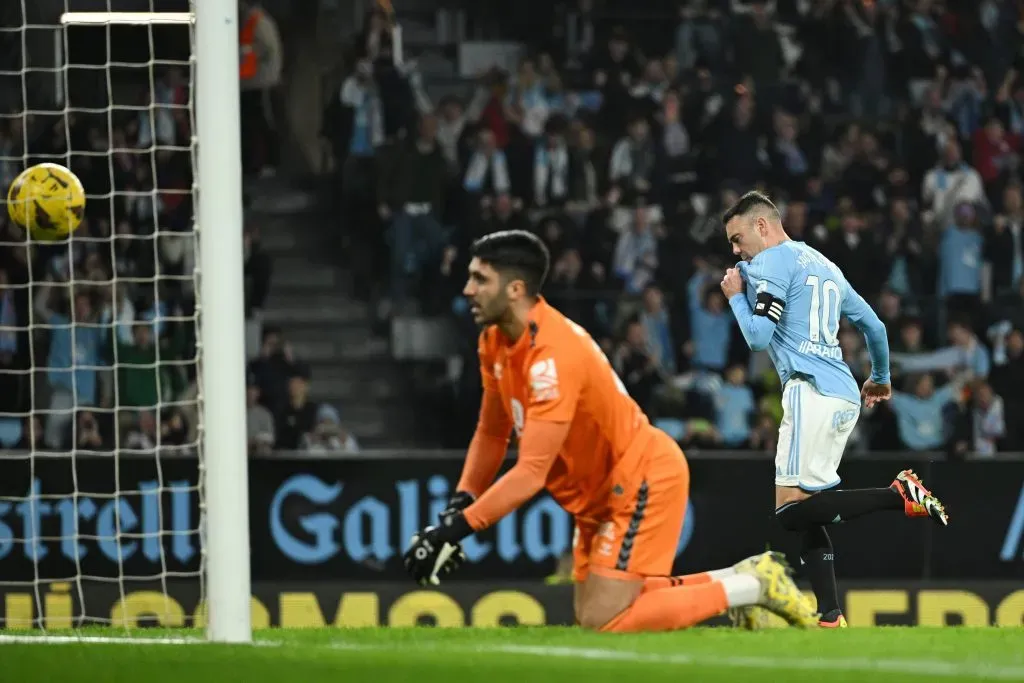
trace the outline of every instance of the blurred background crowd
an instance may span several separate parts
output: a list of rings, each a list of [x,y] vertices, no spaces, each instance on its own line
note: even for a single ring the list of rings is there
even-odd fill
[[[749,353],[717,284],[733,261],[718,216],[747,189],[762,188],[778,203],[789,235],[813,245],[836,263],[888,326],[896,393],[892,402],[864,414],[850,448],[861,451],[906,449],[987,456],[1024,448],[1024,348],[1024,196],[1020,163],[1024,133],[1024,3],[1013,0],[706,0],[559,0],[482,3],[430,2],[440,33],[473,34],[515,48],[475,60],[471,75],[440,82],[426,64],[435,54],[402,34],[404,4],[371,3],[357,32],[348,34],[317,105],[323,160],[316,172],[322,197],[316,225],[336,266],[351,274],[347,295],[374,320],[365,335],[392,345],[402,321],[430,321],[448,332],[443,373],[413,394],[412,416],[381,408],[394,428],[419,420],[432,444],[463,448],[476,420],[479,394],[475,329],[461,293],[471,240],[497,229],[535,230],[552,251],[546,298],[598,339],[632,395],[664,429],[689,448],[772,450],[781,413],[779,380],[765,353]],[[194,264],[188,65],[155,70],[156,90],[139,110],[37,117],[11,113],[0,119],[0,178],[6,186],[24,160],[66,159],[96,197],[71,244],[27,246],[0,215],[0,414],[1,445],[99,450],[193,444],[197,427]],[[375,340],[326,342],[285,315],[276,323],[263,314],[272,292],[331,311],[331,276],[322,293],[300,293],[320,276],[307,268],[288,278],[290,263],[261,247],[264,221],[250,203],[245,231],[249,436],[253,453],[275,449],[356,450],[366,404],[395,399],[379,382],[384,362],[360,360],[368,380],[332,357]],[[279,123],[289,108],[282,83],[296,77],[280,3],[242,4],[242,117],[247,193],[252,201],[280,177],[293,145]],[[869,372],[863,337],[844,323],[838,340],[858,382]],[[343,389],[316,394],[344,369]],[[398,445],[364,431],[370,445]],[[460,41],[447,35],[441,53]],[[257,57],[246,65],[246,41]]]
[[[461,294],[470,241],[491,231],[515,227],[533,230],[548,243],[554,259],[545,296],[598,339],[632,394],[664,428],[688,446],[772,450],[781,412],[779,382],[766,354],[749,354],[718,286],[722,270],[733,263],[718,216],[742,191],[760,187],[778,202],[789,234],[816,247],[836,263],[886,322],[893,356],[895,399],[862,419],[852,448],[935,450],[988,455],[1024,447],[1024,433],[1013,416],[1024,412],[1024,279],[1024,214],[1019,163],[1024,122],[1024,63],[1021,59],[1022,6],[1017,1],[853,0],[702,0],[650,3],[631,14],[628,2],[582,0],[507,6],[464,4],[470,22],[499,26],[526,46],[511,69],[487,68],[463,96],[426,97],[413,62],[396,62],[389,13],[373,10],[351,48],[352,68],[325,120],[338,172],[335,181],[345,242],[390,314],[446,314],[464,342],[462,371],[453,384],[452,419],[471,429],[478,390],[473,326]],[[863,338],[844,322],[839,337],[844,356],[859,382],[869,374]],[[536,26],[559,26],[553,36]]]

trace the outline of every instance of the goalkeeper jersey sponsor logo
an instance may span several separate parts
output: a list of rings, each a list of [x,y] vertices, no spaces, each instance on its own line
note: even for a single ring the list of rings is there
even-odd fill
[[[555,400],[559,397],[559,380],[554,358],[536,362],[529,368],[529,379],[532,402],[536,403]]]

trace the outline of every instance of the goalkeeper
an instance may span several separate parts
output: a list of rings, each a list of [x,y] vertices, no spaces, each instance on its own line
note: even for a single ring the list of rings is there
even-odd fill
[[[456,492],[438,524],[416,533],[404,558],[406,569],[420,584],[436,584],[463,562],[460,540],[490,526],[546,488],[557,502],[576,518],[573,577],[575,583],[574,608],[577,623],[585,628],[614,632],[666,631],[686,628],[739,606],[760,604],[795,625],[816,625],[813,609],[790,579],[787,568],[769,552],[743,561],[730,568],[681,577],[669,577],[687,505],[690,472],[683,454],[674,441],[653,427],[618,379],[603,353],[585,331],[538,296],[549,266],[548,250],[533,233],[505,230],[475,241],[465,291],[476,322],[484,328],[479,338],[479,357],[484,389],[478,424]],[[519,436],[519,457],[514,467],[495,483],[513,427]]]

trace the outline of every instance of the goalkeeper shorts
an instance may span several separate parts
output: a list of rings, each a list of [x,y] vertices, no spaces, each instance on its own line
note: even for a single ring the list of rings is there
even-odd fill
[[[689,493],[689,468],[681,449],[669,436],[659,431],[644,477],[635,497],[625,505],[610,511],[607,518],[598,520],[577,520],[573,545],[573,579],[578,582],[584,581],[593,568],[601,574],[626,578],[670,575],[683,526]]]

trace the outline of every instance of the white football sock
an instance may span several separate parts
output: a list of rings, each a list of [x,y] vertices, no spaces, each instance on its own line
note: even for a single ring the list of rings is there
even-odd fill
[[[761,591],[761,585],[759,580],[753,576],[746,574],[736,574],[718,579],[725,589],[728,603],[730,607],[740,607],[754,605],[759,602]]]
[[[714,570],[709,570],[707,573],[712,580],[720,581],[724,578],[736,575],[736,570],[731,567]]]

